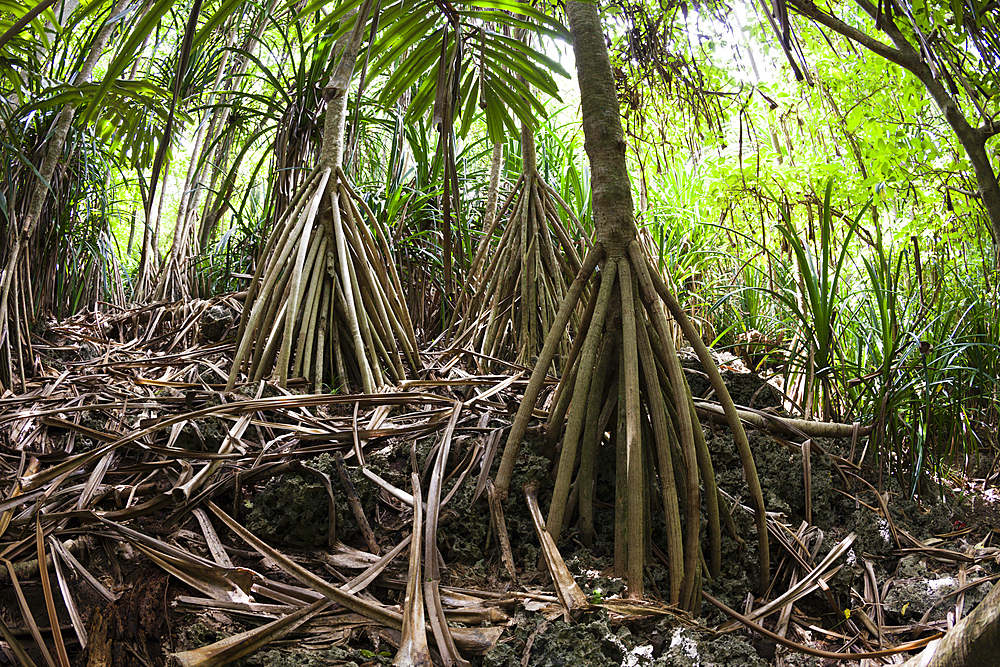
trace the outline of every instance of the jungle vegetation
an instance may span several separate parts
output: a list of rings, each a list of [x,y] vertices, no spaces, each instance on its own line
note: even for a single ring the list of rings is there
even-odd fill
[[[757,515],[762,582],[769,566],[765,510],[747,440],[709,348],[732,350],[752,370],[775,377],[791,416],[872,427],[862,458],[922,495],[926,479],[993,460],[998,422],[1000,189],[997,174],[1000,97],[1000,34],[993,0],[839,0],[822,7],[800,0],[535,4],[513,0],[80,0],[0,5],[0,267],[0,386],[15,393],[34,373],[33,340],[43,324],[86,310],[108,312],[156,302],[194,301],[236,291],[245,305],[235,331],[228,389],[243,381],[305,379],[312,392],[377,393],[421,374],[427,353],[462,346],[477,372],[521,373],[530,380],[508,436],[496,484],[503,494],[536,400],[546,397],[555,486],[546,526],[555,539],[573,521],[584,541],[593,539],[594,446],[606,438],[617,447],[615,565],[641,598],[648,475],[656,475],[669,533],[670,602],[690,610],[698,606],[702,567],[717,571],[720,518],[714,475],[677,349],[690,346],[708,376],[738,444]],[[698,510],[704,501],[711,546],[700,560]],[[541,393],[547,375],[560,380],[553,393]]]

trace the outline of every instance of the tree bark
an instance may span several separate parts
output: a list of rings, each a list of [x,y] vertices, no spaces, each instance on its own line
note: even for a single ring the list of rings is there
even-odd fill
[[[626,160],[626,146],[613,74],[596,3],[575,0],[566,4],[566,13],[570,26],[577,63],[586,151],[591,164],[594,222],[598,238],[603,244],[609,257],[626,255],[628,244],[638,234],[633,215],[633,202]]]
[[[994,584],[992,589],[975,610],[952,628],[943,638],[933,641],[918,655],[904,662],[902,667],[972,667],[995,664],[1000,650],[1000,585]]]

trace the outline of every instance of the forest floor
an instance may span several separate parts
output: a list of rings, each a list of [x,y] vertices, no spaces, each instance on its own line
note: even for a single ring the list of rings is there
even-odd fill
[[[568,613],[544,565],[538,532],[520,489],[536,479],[540,506],[547,507],[550,463],[542,426],[532,427],[519,457],[501,531],[489,506],[490,486],[526,375],[475,375],[459,353],[426,354],[424,376],[378,396],[312,395],[263,383],[223,393],[232,346],[224,342],[240,304],[227,297],[173,307],[160,305],[101,319],[83,316],[51,326],[34,341],[32,367],[21,390],[0,397],[0,461],[5,479],[0,510],[0,621],[0,664],[89,665],[237,664],[290,666],[391,664],[397,652],[410,564],[408,542],[413,532],[412,471],[418,475],[426,531],[437,548],[437,572],[424,570],[430,637],[438,618],[445,618],[462,660],[489,667],[832,665],[842,660],[788,648],[737,623],[706,602],[696,618],[671,607],[661,551],[662,519],[653,512],[645,602],[622,600],[624,581],[613,574],[613,452],[605,444],[597,494],[597,540],[586,548],[573,531],[563,535],[558,552],[588,602]],[[971,611],[1000,575],[1000,492],[991,485],[996,452],[985,452],[969,471],[950,473],[914,500],[894,476],[879,480],[864,438],[804,441],[751,429],[749,436],[769,512],[772,581],[762,595],[752,509],[736,450],[726,428],[706,421],[703,426],[734,528],[724,531],[722,571],[703,591],[796,645],[833,653],[869,652],[929,639]],[[764,410],[780,403],[767,384],[732,361],[724,373],[736,404]],[[866,663],[902,663],[906,652]],[[694,370],[688,378],[696,395],[704,391]],[[509,538],[509,552],[499,547],[502,532]]]

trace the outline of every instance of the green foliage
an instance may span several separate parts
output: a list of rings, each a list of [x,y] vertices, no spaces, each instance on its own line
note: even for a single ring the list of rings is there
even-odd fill
[[[754,361],[782,377],[791,409],[876,424],[869,455],[913,485],[942,461],[965,461],[996,441],[1000,324],[996,270],[969,161],[924,87],[914,76],[822,36],[814,26],[799,26],[813,86],[797,84],[769,32],[712,2],[693,8],[671,3],[614,7],[607,23],[636,189],[644,202],[637,221],[662,273],[710,339],[731,346],[757,332],[774,346]],[[590,175],[575,105],[553,105],[564,66],[548,42],[566,40],[566,31],[556,14],[521,0],[459,0],[445,13],[431,0],[397,1],[383,5],[366,30],[364,86],[352,83],[349,173],[410,290],[410,310],[427,340],[434,337],[450,298],[443,280],[445,231],[451,235],[454,278],[460,285],[482,233],[490,148],[499,141],[506,147],[500,202],[520,172],[520,124],[535,130],[538,170],[579,220],[584,234],[592,233]],[[175,58],[191,3],[159,0],[112,17],[108,0],[87,0],[68,18],[47,11],[0,47],[0,225],[6,250],[37,174],[41,148],[58,111],[72,104],[78,113],[46,210],[44,270],[34,284],[44,309],[63,316],[101,300],[123,302],[122,274],[137,269],[140,243],[125,242],[125,234],[143,230],[142,206],[155,153],[162,141],[176,74]],[[196,118],[227,109],[230,121],[195,157],[216,179],[193,186],[205,189],[211,227],[196,268],[202,296],[244,288],[270,226],[317,156],[337,43],[360,1],[259,4],[233,0],[204,0],[177,99],[177,132],[167,153],[175,180],[182,180]],[[989,118],[1000,112],[994,71],[996,18],[977,2],[915,5],[913,23],[966,78],[951,78],[964,105]],[[117,32],[100,62],[94,84],[71,85],[94,35],[108,17]],[[248,67],[211,91],[223,55]],[[0,33],[9,28],[27,7],[11,2],[0,5]],[[259,12],[266,12],[259,50],[247,49],[247,33]],[[561,207],[555,207],[568,230],[578,229]],[[914,236],[921,252],[922,274],[916,273]],[[527,44],[514,36],[522,28],[535,38]]]
[[[137,169],[147,169],[152,163],[156,149],[162,138],[162,131],[158,123],[166,121],[167,113],[165,105],[169,99],[168,91],[147,81],[123,81],[116,82],[105,92],[101,105],[100,116],[91,124],[102,144],[117,152],[116,164]],[[27,115],[37,110],[55,112],[67,105],[73,105],[83,113],[97,103],[98,84],[86,84],[78,87],[62,85],[42,91],[38,100],[26,106],[19,112]],[[180,119],[184,122],[190,122],[188,114],[180,113]]]
[[[917,242],[901,245],[886,237],[877,223],[870,233],[862,223],[866,215],[877,213],[861,205],[850,215],[834,215],[832,183],[828,182],[815,229],[801,233],[786,208],[777,237],[790,260],[753,238],[736,266],[730,288],[708,314],[723,341],[747,340],[746,333],[760,332],[763,341],[783,341],[783,349],[761,352],[761,370],[776,369],[792,408],[833,418],[872,423],[875,428],[867,452],[881,469],[907,481],[909,493],[926,497],[925,476],[943,474],[942,461],[954,466],[972,463],[983,445],[997,443],[991,426],[997,420],[997,373],[1000,362],[996,341],[998,316],[996,287],[979,248],[968,247],[953,255],[943,239],[923,249],[920,273],[916,268]]]
[[[651,237],[658,267],[675,285],[693,288],[707,270],[710,263],[718,259],[712,247],[717,240],[716,230],[706,224],[703,215],[707,207],[705,203],[705,181],[697,164],[687,163],[674,165],[654,176],[647,187],[649,191],[649,206],[645,219],[640,221]]]
[[[819,220],[820,237],[813,248],[804,243],[788,217],[784,218],[778,229],[783,241],[792,251],[798,271],[799,294],[787,291],[772,293],[784,304],[797,320],[800,332],[804,334],[801,348],[791,350],[792,357],[798,361],[799,370],[806,378],[802,394],[806,407],[822,404],[822,415],[836,418],[835,402],[837,357],[844,356],[837,339],[839,326],[837,320],[842,302],[841,291],[841,280],[852,238],[867,208],[866,204],[853,220],[849,220],[840,240],[835,238],[831,201],[833,181],[827,183]]]

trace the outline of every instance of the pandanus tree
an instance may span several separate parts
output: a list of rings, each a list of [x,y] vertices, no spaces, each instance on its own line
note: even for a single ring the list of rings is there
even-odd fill
[[[62,313],[57,301],[66,290],[87,296],[90,306],[107,295],[97,288],[108,275],[106,267],[90,261],[88,269],[77,261],[83,253],[100,253],[100,248],[85,249],[69,247],[82,228],[88,241],[106,238],[109,212],[105,206],[93,207],[89,190],[102,188],[105,176],[96,174],[93,166],[109,156],[101,151],[115,145],[109,126],[124,135],[141,130],[156,114],[160,91],[153,86],[133,83],[91,83],[95,68],[116,30],[135,18],[123,0],[110,5],[96,0],[78,11],[67,5],[57,17],[45,2],[30,10],[15,4],[14,20],[0,21],[5,30],[0,39],[2,77],[0,115],[4,176],[0,192],[0,215],[4,241],[0,250],[4,267],[0,281],[0,386],[10,388],[12,369],[19,368],[22,382],[30,370],[30,337],[27,329],[38,312]],[[83,39],[49,42],[49,38],[63,30],[79,34]],[[140,139],[133,143],[130,158],[140,162],[146,142]],[[80,298],[72,298],[65,305],[81,306]]]
[[[364,201],[355,194],[342,169],[345,125],[351,81],[374,2],[366,0],[352,17],[346,19],[353,26],[339,38],[333,51],[336,65],[324,95],[326,106],[323,137],[318,164],[303,182],[272,232],[248,293],[247,304],[240,326],[237,351],[229,380],[230,389],[243,369],[255,381],[273,368],[282,385],[291,374],[310,377],[317,390],[337,377],[354,379],[368,393],[376,391],[390,378],[397,380],[404,376],[403,358],[415,368],[418,357],[416,341],[401,297],[402,287],[390,261],[385,239],[371,234],[363,216],[371,215]]]
[[[251,264],[267,240],[267,232],[275,224],[318,158],[325,107],[321,99],[325,81],[329,78],[330,50],[334,45],[324,34],[309,36],[303,22],[290,20],[298,10],[279,7],[277,0],[271,0],[267,6],[246,6],[237,21],[251,20],[251,28],[238,46],[227,47],[231,64],[223,91],[209,107],[214,128],[198,159],[203,178],[195,187],[205,192],[205,202],[196,225],[193,219],[189,230],[203,255],[187,259],[187,277],[201,294],[208,294],[219,281],[231,283],[230,267]],[[264,34],[277,35],[280,39],[262,39]]]
[[[213,79],[205,100],[205,111],[194,133],[192,155],[184,185],[181,190],[173,240],[170,250],[161,267],[157,281],[151,295],[153,299],[174,301],[199,296],[196,260],[209,243],[227,198],[216,194],[220,175],[223,171],[234,136],[240,128],[240,122],[232,122],[234,101],[239,98],[249,64],[256,59],[256,51],[277,2],[271,0],[260,7],[245,6],[244,11],[232,14],[223,30],[218,54],[202,52],[200,60],[208,61],[207,67],[197,68]],[[196,78],[179,69],[183,59],[179,58],[177,79]],[[243,22],[249,17],[251,21],[250,29],[241,36]],[[224,183],[227,192],[231,192],[235,179],[229,178]],[[188,30],[194,30],[198,24],[189,22]],[[240,162],[233,166],[238,169]]]
[[[702,499],[706,508],[709,540],[708,569],[715,575],[720,569],[721,513],[728,510],[720,503],[711,460],[674,344],[668,311],[698,354],[725,411],[746,475],[756,516],[760,556],[760,585],[766,588],[769,577],[768,543],[762,494],[748,442],[732,401],[705,344],[655,270],[639,240],[635,223],[618,102],[604,35],[595,3],[573,0],[566,7],[578,70],[586,150],[591,164],[594,222],[598,242],[585,258],[548,333],[507,440],[496,483],[502,494],[508,492],[519,449],[550,363],[586,285],[594,278],[586,309],[550,411],[548,431],[562,434],[554,488],[546,528],[556,538],[576,512],[583,542],[593,540],[595,475],[598,447],[608,432],[615,454],[615,571],[627,579],[630,597],[641,597],[650,530],[648,507],[655,489],[659,494],[665,516],[671,602],[695,610],[700,602],[701,562],[700,532]],[[654,461],[658,484],[648,475],[647,460]]]
[[[356,65],[365,62],[356,98],[360,100],[366,80],[384,76],[377,100],[387,104],[406,98],[409,118],[431,115],[438,131],[443,183],[441,235],[447,287],[450,258],[457,254],[450,243],[452,225],[458,222],[459,180],[454,156],[457,138],[468,132],[478,106],[483,107],[491,139],[498,140],[514,123],[513,118],[530,119],[544,108],[530,90],[507,70],[514,70],[536,86],[555,92],[555,84],[543,67],[550,60],[490,30],[491,21],[532,29],[545,25],[550,34],[560,34],[553,20],[521,3],[478,2],[469,0],[440,7],[434,3],[343,3],[316,25],[314,32],[340,35],[334,54],[337,64],[325,92],[325,119],[319,162],[295,193],[269,239],[248,294],[230,381],[232,387],[241,372],[256,380],[271,372],[282,382],[295,375],[306,375],[317,389],[341,378],[368,393],[405,376],[404,363],[414,369],[419,365],[416,339],[405,304],[400,279],[391,260],[390,238],[349,182],[344,167],[347,111]],[[358,59],[366,33],[372,38],[363,60]],[[307,16],[323,5],[320,0],[299,13]],[[494,11],[498,7],[512,10],[512,14]]]
[[[137,74],[151,36],[179,3],[174,0],[158,0],[140,5],[102,0],[41,2],[30,9],[15,3],[1,21],[2,119],[4,162],[7,170],[2,189],[6,245],[0,250],[4,267],[0,297],[0,381],[7,386],[12,367],[25,372],[23,350],[29,346],[28,328],[38,313],[70,314],[53,306],[53,296],[71,292],[77,296],[67,302],[72,310],[88,305],[97,309],[102,301],[124,301],[123,295],[107,288],[121,282],[106,266],[92,262],[80,271],[82,255],[99,251],[111,255],[110,227],[113,184],[135,172],[146,204],[143,265],[149,267],[155,252],[149,215],[154,191],[169,155],[171,124],[188,120],[185,111],[169,104],[169,93]],[[194,3],[185,50],[201,48],[239,3],[205,6]],[[103,241],[82,252],[80,230]],[[138,282],[148,286],[152,274],[140,272]],[[100,163],[116,166],[95,177]],[[152,165],[154,177],[144,180]]]
[[[210,141],[217,121],[214,115],[206,112],[196,125],[193,140],[193,148],[188,170],[180,192],[180,198],[171,247],[161,266],[155,285],[150,294],[136,294],[137,300],[143,301],[149,298],[159,301],[166,300],[170,301],[189,300],[197,295],[190,271],[193,258],[200,252],[199,239],[195,232],[196,210],[201,194],[200,185],[205,167],[201,152]],[[218,90],[225,71],[228,52],[223,50],[223,57],[215,66],[214,82],[210,84],[212,90]],[[177,79],[184,79],[185,72],[177,71]],[[179,67],[186,59],[179,58]],[[189,31],[195,27],[189,24]]]
[[[553,97],[559,93],[551,72],[563,73],[558,64],[510,33],[565,37],[565,28],[557,21],[523,1],[462,0],[439,5],[421,3],[406,7],[407,17],[386,30],[381,42],[386,46],[372,64],[372,75],[382,73],[387,77],[377,98],[383,104],[408,98],[403,123],[410,126],[426,116],[437,131],[436,154],[431,161],[431,170],[439,175],[441,192],[439,199],[437,230],[419,229],[420,234],[434,231],[442,268],[441,289],[446,315],[459,302],[469,283],[459,281],[476,273],[466,257],[473,252],[465,220],[469,214],[463,205],[463,194],[467,189],[460,177],[460,145],[466,140],[477,118],[483,119],[489,140],[496,146],[508,134],[518,134],[518,121],[534,128],[537,116],[545,116],[545,109],[534,90]]]
[[[491,204],[487,203],[487,225],[479,248],[471,265],[466,297],[459,307],[464,317],[456,324],[452,345],[470,344],[485,358],[515,358],[519,365],[530,366],[541,349],[546,335],[573,278],[582,265],[573,239],[586,235],[572,210],[542,177],[538,170],[533,128],[524,122],[521,129],[522,172],[500,211],[494,217]],[[565,336],[560,342],[559,358],[568,357],[570,338]],[[556,206],[576,225],[570,229],[564,224]],[[499,240],[494,237],[495,227],[504,222]]]
[[[159,301],[189,300],[198,296],[192,270],[194,258],[200,253],[200,238],[196,229],[198,205],[202,194],[202,183],[206,170],[204,150],[212,144],[221,110],[217,109],[203,114],[194,131],[192,153],[186,176],[180,191],[180,198],[171,247],[161,266],[155,286],[150,295],[136,295],[142,300],[149,298]],[[211,68],[215,70],[212,83],[205,81],[199,83],[210,85],[210,91],[218,90],[226,72],[229,50],[222,50],[222,56]],[[177,71],[178,78],[184,78],[184,72]],[[235,35],[231,31],[230,40]]]

